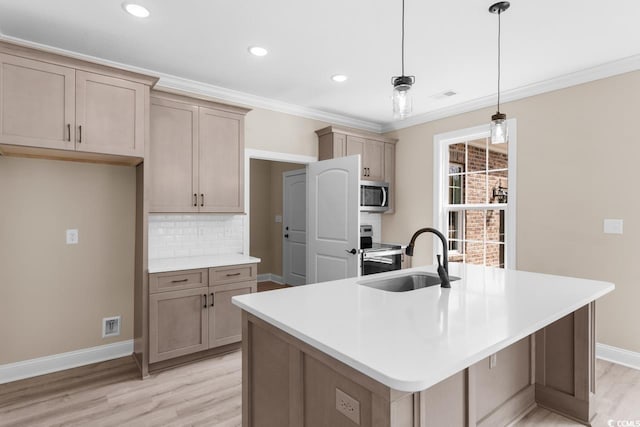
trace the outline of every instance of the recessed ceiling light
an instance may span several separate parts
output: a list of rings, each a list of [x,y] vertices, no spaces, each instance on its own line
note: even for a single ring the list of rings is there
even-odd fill
[[[267,55],[268,53],[267,49],[257,46],[250,46],[248,50],[252,55],[261,57]]]
[[[134,16],[140,18],[147,18],[150,14],[149,10],[142,6],[137,4],[131,3],[123,3],[123,7],[125,11]]]
[[[348,78],[346,75],[338,74],[331,76],[331,79],[336,82],[345,82]]]

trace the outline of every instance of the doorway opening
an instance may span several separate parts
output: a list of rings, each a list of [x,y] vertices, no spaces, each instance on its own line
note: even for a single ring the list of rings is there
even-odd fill
[[[247,212],[247,217],[245,221],[244,244],[245,249],[244,253],[262,259],[258,266],[258,290],[270,290],[295,283],[286,283],[283,265],[283,239],[285,234],[283,200],[283,174],[289,171],[304,170],[307,164],[318,160],[313,157],[246,149],[245,154],[245,204]]]

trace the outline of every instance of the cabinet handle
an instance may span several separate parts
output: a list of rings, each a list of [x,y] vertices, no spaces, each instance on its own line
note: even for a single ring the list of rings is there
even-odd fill
[[[226,276],[229,277],[238,276],[242,273],[238,272],[236,273],[227,273]]]
[[[82,127],[80,124],[79,129],[79,141],[77,142],[82,143]]]
[[[214,293],[209,294],[211,295],[211,302],[210,306],[213,307],[214,305],[215,300],[214,299]]]
[[[207,308],[207,295],[205,294],[203,294],[204,302],[204,308]]]
[[[185,279],[177,280],[172,280],[171,283],[176,283],[187,282],[188,280],[186,277]]]
[[[71,125],[69,124],[67,124],[67,128],[68,136],[67,141],[71,142]]]
[[[193,206],[196,207],[197,207],[197,195],[195,192],[193,195],[194,199]]]
[[[204,195],[205,194],[201,193],[201,205],[199,206],[204,207]]]

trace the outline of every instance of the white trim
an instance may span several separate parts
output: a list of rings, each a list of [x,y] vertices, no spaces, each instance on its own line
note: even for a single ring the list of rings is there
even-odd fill
[[[442,149],[447,145],[490,136],[490,124],[486,124],[439,134],[433,136],[433,227],[442,230],[446,229],[446,221],[441,208],[444,204],[444,198],[443,165],[448,162],[448,150]],[[517,202],[516,193],[517,185],[516,180],[517,156],[517,123],[516,118],[507,119],[509,136],[508,157],[508,176],[509,190],[508,201],[506,209],[506,242],[507,250],[505,264],[508,268],[515,269],[517,265],[516,250],[516,216]],[[435,255],[438,254],[440,242],[433,238],[433,259],[435,264]]]
[[[129,65],[67,50],[6,35],[0,33],[1,40],[82,60],[122,69],[142,74],[159,77],[159,81],[155,87],[159,89],[165,88],[184,91],[211,97],[228,102],[252,107],[261,108],[305,118],[346,126],[378,133],[382,132],[382,124],[334,113],[319,110],[229,89],[168,74],[144,68]]]
[[[122,357],[128,356],[133,354],[133,340],[129,340],[63,353],[2,365],[0,365],[0,384],[50,373]]]
[[[596,343],[596,357],[600,359],[604,360],[634,369],[640,370],[640,353],[631,351],[624,349],[615,347],[600,343]]]
[[[244,168],[244,196],[245,200],[244,204],[246,214],[244,224],[243,254],[249,255],[250,249],[250,159],[255,159],[268,160],[282,162],[296,163],[305,165],[309,163],[317,161],[317,156],[312,156],[295,154],[252,149],[246,148],[244,155],[245,159]]]
[[[505,91],[501,91],[501,104],[565,88],[638,70],[640,69],[640,54],[632,56],[552,78],[520,87]],[[491,95],[410,117],[401,121],[386,123],[382,126],[382,133],[405,128],[468,112],[488,107],[495,106],[495,94]]]
[[[280,284],[285,284],[283,277],[272,273],[264,273],[266,274],[261,274],[257,275],[257,283],[271,281]]]

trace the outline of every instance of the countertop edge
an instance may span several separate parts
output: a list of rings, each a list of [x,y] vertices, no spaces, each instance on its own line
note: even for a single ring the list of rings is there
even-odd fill
[[[331,348],[326,346],[310,337],[301,333],[245,304],[239,298],[233,297],[233,304],[274,326],[295,337],[354,369],[395,390],[406,392],[416,392],[426,390],[439,382],[526,337],[586,305],[609,293],[615,289],[615,284],[608,282],[601,282],[610,285],[605,289],[599,291],[568,306],[548,317],[522,330],[506,339],[488,347],[470,357],[457,361],[446,368],[439,370],[435,375],[416,380],[410,380],[399,378],[394,378],[373,369]]]
[[[152,261],[149,261],[148,274],[162,273],[176,271],[227,266],[250,264],[256,264],[261,262],[260,258],[244,255],[232,255],[228,256],[195,257],[191,258],[178,258],[172,259],[170,258]]]

